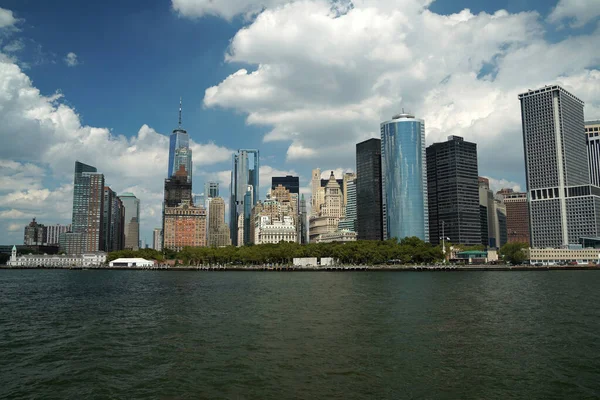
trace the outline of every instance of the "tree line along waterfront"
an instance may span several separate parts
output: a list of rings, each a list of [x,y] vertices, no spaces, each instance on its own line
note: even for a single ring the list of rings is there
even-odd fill
[[[124,250],[108,253],[107,262],[120,258],[132,258],[136,257],[155,260],[160,263],[175,259],[177,264],[184,265],[228,265],[233,264],[256,265],[274,264],[281,265],[291,265],[294,258],[309,257],[333,257],[339,264],[350,265],[409,264],[422,264],[441,263],[444,259],[444,254],[441,246],[434,246],[415,237],[409,237],[401,240],[391,239],[384,241],[367,241],[301,244],[289,242],[281,242],[277,244],[269,244],[253,245],[237,247],[233,246],[221,247],[187,247],[178,252],[168,249],[161,252],[152,249]],[[521,264],[525,259],[525,255],[522,250],[528,248],[527,244],[521,243],[509,243],[502,247],[499,252],[504,262],[515,264]],[[469,246],[455,245],[463,251],[475,250],[484,251],[484,246]],[[446,251],[453,245],[447,242]]]

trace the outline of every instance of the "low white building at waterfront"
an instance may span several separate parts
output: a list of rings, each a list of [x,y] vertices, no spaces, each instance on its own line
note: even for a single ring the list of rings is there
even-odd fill
[[[148,260],[141,258],[119,258],[109,262],[109,267],[150,267],[154,266],[154,261]]]
[[[584,264],[600,263],[600,249],[590,248],[568,249],[569,248],[561,249],[550,248],[542,249],[531,248],[526,250],[525,249],[526,257],[530,262],[531,264],[554,265],[573,263]]]
[[[88,267],[101,266],[106,263],[106,253],[102,252],[89,253],[85,253],[81,255],[49,255],[45,254],[41,255],[37,254],[30,254],[18,256],[16,246],[13,246],[10,259],[7,263],[8,266],[15,267],[37,267],[54,268],[77,267]]]

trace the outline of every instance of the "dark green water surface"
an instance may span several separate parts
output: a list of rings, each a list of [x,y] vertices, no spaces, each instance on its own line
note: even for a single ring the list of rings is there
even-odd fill
[[[589,399],[600,397],[600,271],[492,272],[301,272],[201,272],[0,270],[0,399],[53,399],[198,399],[202,398],[245,399]]]

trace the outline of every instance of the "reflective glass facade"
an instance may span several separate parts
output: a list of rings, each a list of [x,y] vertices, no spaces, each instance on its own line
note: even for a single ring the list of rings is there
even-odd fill
[[[415,236],[425,241],[429,241],[428,222],[428,206],[426,173],[425,134],[424,121],[407,114],[401,114],[388,121],[381,124],[382,188],[384,237],[400,239]]]
[[[169,152],[168,175],[167,177],[169,178],[179,169],[177,164],[175,167],[175,161],[176,150],[180,148],[189,148],[189,137],[186,131],[182,129],[175,129],[170,137]],[[190,176],[190,182],[191,180],[191,170],[188,172]],[[191,164],[191,150],[190,152],[190,166]]]

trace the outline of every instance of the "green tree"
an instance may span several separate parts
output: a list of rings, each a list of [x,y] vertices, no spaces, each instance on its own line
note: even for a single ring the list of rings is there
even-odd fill
[[[526,243],[520,243],[507,243],[501,247],[499,252],[501,256],[504,261],[513,264],[521,264],[526,258],[524,250],[530,246]]]

